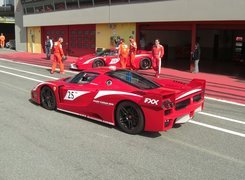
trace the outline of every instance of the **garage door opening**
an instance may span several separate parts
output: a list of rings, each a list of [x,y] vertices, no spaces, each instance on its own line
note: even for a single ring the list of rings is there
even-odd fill
[[[139,42],[139,46],[142,50],[142,48],[146,50],[151,50],[155,39],[159,39],[162,45],[164,46],[165,52],[164,58],[162,60],[162,66],[165,67],[173,68],[183,70],[189,70],[190,63],[191,41],[191,31],[187,30],[141,30],[140,33]],[[142,39],[145,41],[145,48],[144,46],[142,47],[141,43]]]

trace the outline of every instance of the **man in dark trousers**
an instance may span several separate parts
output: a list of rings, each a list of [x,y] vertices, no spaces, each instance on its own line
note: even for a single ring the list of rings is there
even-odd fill
[[[52,38],[51,40],[49,36],[46,37],[45,46],[45,51],[47,60],[50,60],[51,52],[53,45]]]
[[[199,65],[200,56],[201,52],[199,43],[196,43],[195,46],[195,48],[193,52],[192,53],[192,59],[194,62],[194,71],[192,72],[197,73],[199,72],[199,67],[198,63]]]

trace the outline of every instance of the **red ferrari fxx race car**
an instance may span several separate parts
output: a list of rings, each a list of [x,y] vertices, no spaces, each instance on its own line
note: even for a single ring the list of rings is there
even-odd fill
[[[174,124],[179,124],[184,123],[192,119],[195,113],[203,109],[204,102],[205,80],[194,79],[188,84],[172,80],[165,79],[147,78],[132,71],[106,67],[101,68],[92,68],[81,72],[74,76],[54,81],[49,81],[40,83],[32,90],[31,95],[32,100],[38,104],[49,110],[56,110],[63,111],[112,125],[117,126],[127,133],[133,134],[137,134],[143,131],[164,131],[172,128]]]
[[[70,65],[70,68],[76,70],[81,70],[103,66],[112,66],[121,67],[120,60],[118,56],[118,50],[116,49],[105,49],[105,50],[98,52],[94,54],[90,54],[79,57],[76,61]],[[151,68],[152,62],[152,55],[151,51],[138,50],[136,55],[135,58],[135,63],[136,69],[143,69],[143,70]],[[127,64],[129,65],[129,59]]]

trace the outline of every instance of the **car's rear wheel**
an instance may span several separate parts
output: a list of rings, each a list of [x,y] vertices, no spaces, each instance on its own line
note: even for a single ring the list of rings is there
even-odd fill
[[[115,114],[116,122],[119,128],[123,131],[130,134],[137,134],[143,131],[144,129],[144,116],[142,111],[140,107],[136,104],[132,102],[128,101],[122,101],[117,107]]]
[[[141,60],[140,63],[140,68],[143,70],[150,69],[152,64],[151,60],[147,58],[145,58]]]
[[[45,86],[41,89],[40,98],[41,102],[41,106],[45,108],[45,109],[52,110],[56,109],[56,99],[54,93],[51,89],[52,88],[50,88],[46,86]]]
[[[99,59],[95,59],[92,66],[94,68],[98,67],[105,66],[105,64],[103,60]]]

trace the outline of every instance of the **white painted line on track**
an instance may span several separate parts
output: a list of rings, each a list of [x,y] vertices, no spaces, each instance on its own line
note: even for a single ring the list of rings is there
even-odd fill
[[[7,74],[18,77],[30,80],[38,82],[44,82],[42,81],[37,79],[31,78],[24,76],[12,73],[0,70],[1,73]]]
[[[46,69],[47,69],[47,68],[51,70],[51,68],[47,66],[44,66],[32,64],[22,62],[18,62],[10,59],[0,58],[0,60],[12,63],[24,65],[35,67]],[[72,71],[68,70],[65,70],[65,72],[67,72],[75,74],[79,73],[79,71],[77,72]]]
[[[209,97],[205,96],[205,99],[216,101],[229,104],[240,106],[245,107],[245,104],[239,103],[234,102],[220,99]]]
[[[222,128],[221,128],[214,126],[198,122],[192,120],[188,121],[193,124],[199,125],[205,127],[212,129],[213,129],[224,132],[235,135],[242,137],[245,137],[245,134],[244,134],[237,132]],[[37,79],[31,78],[24,76],[8,72],[0,70],[1,73],[7,74],[18,77],[26,79],[37,82],[45,82]]]
[[[21,62],[17,62],[15,61],[10,59],[0,58],[0,60],[12,63],[25,65],[35,67],[46,69],[48,68],[50,69],[49,67],[45,66],[38,65],[25,63]],[[234,102],[220,99],[209,97],[205,96],[205,99],[216,101],[229,104],[240,106],[245,107],[245,104],[239,103]],[[67,72],[75,74],[79,73],[79,71],[77,72],[72,71],[68,70],[65,70],[65,72]]]
[[[25,73],[34,75],[38,76],[52,79],[56,80],[60,78],[57,78],[53,77],[40,74],[28,71],[20,70],[21,69],[12,68],[0,65],[0,67],[7,69],[13,70],[16,71]]]
[[[198,112],[198,114],[200,114],[212,117],[224,120],[233,122],[245,125],[245,122],[243,121],[241,121],[229,118],[225,117],[212,114],[204,112]]]
[[[223,132],[234,135],[242,137],[245,137],[245,134],[241,133],[226,129],[211,125],[206,124],[199,122],[191,120],[188,122],[194,124],[198,125],[212,129]]]

